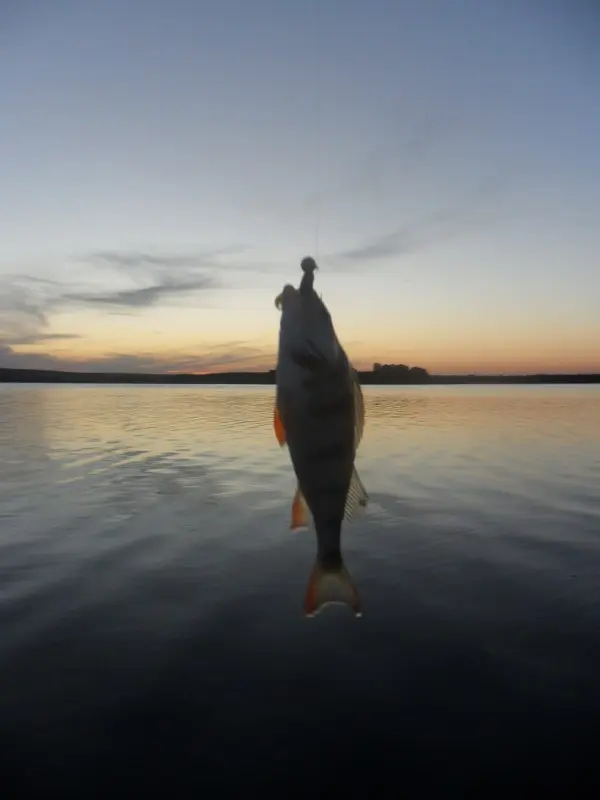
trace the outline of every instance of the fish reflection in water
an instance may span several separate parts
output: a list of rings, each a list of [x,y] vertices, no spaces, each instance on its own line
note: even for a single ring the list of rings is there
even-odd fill
[[[277,379],[274,426],[279,445],[287,444],[298,484],[292,504],[292,529],[306,526],[310,515],[314,523],[317,541],[317,555],[307,588],[304,606],[305,614],[312,616],[329,603],[346,603],[358,617],[361,613],[361,603],[358,591],[344,564],[341,549],[341,533],[343,521],[352,519],[368,503],[368,497],[354,466],[355,455],[364,429],[364,405],[358,377],[336,335],[330,313],[313,287],[316,264],[312,258],[302,260],[303,277],[299,289],[287,284],[275,302],[281,312],[278,355],[276,373]]]

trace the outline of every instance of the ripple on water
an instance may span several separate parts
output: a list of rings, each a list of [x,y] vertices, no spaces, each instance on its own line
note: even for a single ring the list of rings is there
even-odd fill
[[[329,743],[321,719],[334,719],[346,776],[355,776],[360,754],[397,790],[397,775],[379,753],[403,752],[403,771],[444,776],[465,763],[496,778],[511,764],[544,771],[559,758],[579,761],[600,709],[596,665],[600,660],[600,510],[597,488],[600,471],[600,392],[594,387],[365,387],[367,424],[356,464],[372,500],[366,514],[343,531],[346,562],[362,594],[365,616],[358,622],[337,608],[307,623],[300,610],[315,551],[314,532],[289,530],[290,508],[295,485],[287,451],[278,447],[272,432],[273,387],[4,386],[0,387],[0,675],[0,737],[11,745],[13,770],[37,774],[46,789],[68,762],[82,770],[102,762],[105,776],[119,775],[138,756],[149,776],[176,774],[224,780],[219,758],[225,741],[228,763],[260,771],[261,758],[280,763],[301,752],[292,778],[314,788]],[[332,780],[343,773],[336,760]]]

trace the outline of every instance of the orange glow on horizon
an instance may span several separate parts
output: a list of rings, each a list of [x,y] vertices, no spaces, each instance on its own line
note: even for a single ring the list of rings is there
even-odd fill
[[[157,310],[147,317],[125,316],[119,318],[77,314],[57,316],[48,332],[54,336],[66,331],[75,338],[50,339],[27,345],[14,345],[12,349],[17,357],[14,364],[34,368],[34,358],[48,365],[39,368],[83,371],[134,372],[201,375],[228,372],[260,372],[275,369],[277,344],[278,316],[212,310],[199,319],[197,313],[183,308],[177,315]],[[361,314],[342,316],[336,330],[354,366],[361,371],[371,371],[374,362],[423,367],[431,374],[471,374],[600,373],[600,330],[565,325],[558,331],[546,320],[535,318],[525,324],[500,327],[482,322],[421,318],[395,317],[387,329],[383,320],[372,320]]]
[[[422,360],[400,359],[382,359],[368,360],[352,360],[354,367],[360,371],[371,371],[375,362],[383,364],[403,364],[409,367],[423,367],[431,375],[510,375],[533,374],[600,374],[600,363],[587,361],[571,360],[546,362],[535,359],[520,361],[502,361],[484,362],[468,360],[426,363]],[[103,356],[96,358],[61,358],[55,366],[50,365],[40,368],[61,370],[118,372],[195,375],[206,375],[237,372],[260,373],[276,369],[276,359],[263,360],[259,359],[252,363],[246,363],[242,360],[215,364],[209,368],[175,367],[168,357],[152,359],[147,368],[142,369],[135,365],[130,368],[113,366],[111,356]]]

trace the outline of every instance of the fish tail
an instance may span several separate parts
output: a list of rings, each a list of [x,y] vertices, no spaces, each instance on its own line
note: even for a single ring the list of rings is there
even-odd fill
[[[352,610],[357,617],[363,615],[359,593],[350,575],[341,560],[335,567],[324,567],[317,559],[312,571],[307,588],[304,605],[305,614],[310,618],[321,610],[327,604],[345,604]]]

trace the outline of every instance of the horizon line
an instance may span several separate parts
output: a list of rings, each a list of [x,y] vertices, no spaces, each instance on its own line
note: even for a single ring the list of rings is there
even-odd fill
[[[241,370],[195,371],[137,372],[101,370],[60,369],[0,366],[0,373],[41,373],[85,375],[100,376],[104,375],[170,378],[179,376],[200,377],[246,375],[268,376],[276,374],[276,368]],[[543,372],[538,371],[518,372],[479,372],[475,371],[463,372],[441,372],[431,373],[425,368],[416,366],[398,365],[388,364],[389,370],[376,369],[355,369],[360,374],[374,374],[378,372],[391,373],[400,370],[424,372],[427,378],[478,377],[529,377],[550,376],[554,377],[583,376],[600,376],[600,371],[557,371]]]

